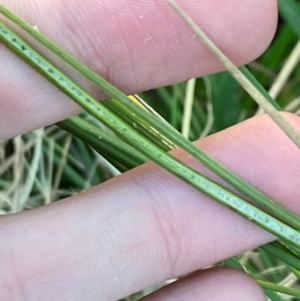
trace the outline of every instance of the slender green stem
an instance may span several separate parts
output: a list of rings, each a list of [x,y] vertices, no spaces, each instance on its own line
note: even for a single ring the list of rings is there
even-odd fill
[[[117,115],[128,123],[128,124],[133,126],[134,128],[156,144],[158,146],[166,151],[173,149],[177,147],[172,140],[169,140],[166,136],[156,129],[156,127],[146,120],[144,120],[141,118],[137,119],[135,113],[129,109],[129,107],[123,105],[123,103],[114,98],[107,101],[103,101],[103,104]],[[157,124],[160,121],[156,119]],[[171,126],[165,125],[171,129]],[[149,112],[145,114],[150,115]]]
[[[121,140],[117,137],[91,124],[79,117],[75,116],[63,121],[57,123],[58,126],[69,132],[91,146],[97,151],[105,158],[110,161],[114,160],[114,162],[119,162],[127,169],[122,169],[123,173],[126,170],[130,169],[142,164],[148,160],[133,148],[129,145]]]
[[[195,93],[196,79],[194,78],[187,81],[186,88],[186,93],[184,101],[184,108],[182,124],[182,131],[181,129],[182,134],[185,138],[189,139],[190,134],[191,122],[193,108]]]
[[[271,254],[295,269],[300,270],[300,256],[298,252],[297,253],[295,252],[287,246],[284,245],[278,242],[273,242],[272,244],[268,244],[260,247],[261,249],[266,251],[269,254]]]
[[[258,209],[252,205],[208,179],[169,154],[142,135],[90,95],[39,54],[6,26],[0,22],[0,40],[10,49],[30,65],[64,93],[70,97],[87,111],[121,136],[133,147],[149,158],[175,175],[184,180],[199,190],[218,201],[227,207],[230,208],[254,223],[280,238],[297,247],[300,247],[300,233],[292,228],[277,220],[273,217]]]
[[[296,297],[300,297],[300,290],[298,289],[293,288],[284,286],[269,282],[260,280],[257,280],[258,283],[262,288],[280,293],[281,293]]]
[[[250,81],[255,87],[274,107],[275,108],[279,111],[281,111],[282,110],[280,106],[278,104],[271,96],[256,79],[247,67],[243,66],[241,67],[239,67],[239,69]]]
[[[258,284],[265,290],[269,290],[273,292],[283,293],[294,296],[298,296],[300,292],[298,289],[287,287],[273,283],[265,281],[260,278],[261,276],[262,275],[258,276],[256,270],[255,272],[251,266],[244,266],[240,261],[240,260],[235,257],[233,257],[228,259],[224,262],[229,265],[236,268],[244,271],[251,275]],[[272,249],[272,244],[268,244],[269,248]]]
[[[114,108],[118,105],[118,109],[114,109],[114,112],[119,115],[122,119],[125,118],[128,124],[130,124],[149,138],[151,134],[155,136],[151,141],[160,141],[160,146],[164,145],[171,149],[177,146],[183,149],[193,156],[235,188],[251,198],[252,202],[263,209],[276,218],[297,229],[300,229],[300,222],[298,216],[283,207],[272,200],[230,171],[207,154],[198,148],[173,128],[157,120],[153,116],[130,101],[127,96],[87,67],[78,61],[64,50],[60,48],[25,22],[1,5],[0,6],[0,12],[21,27],[50,50],[57,55],[104,91],[110,97],[115,98],[114,103]],[[152,129],[152,131],[147,131],[147,129]]]

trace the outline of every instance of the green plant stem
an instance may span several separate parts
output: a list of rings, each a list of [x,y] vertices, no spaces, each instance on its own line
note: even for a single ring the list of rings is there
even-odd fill
[[[135,167],[142,164],[148,160],[128,144],[104,130],[100,129],[79,117],[75,116],[63,121],[57,123],[58,126],[69,132],[91,146],[98,152],[106,159],[110,161],[120,162],[125,169],[120,170],[123,172],[127,170]]]
[[[160,141],[160,145],[168,146],[171,149],[177,146],[182,148],[201,162],[207,167],[244,194],[250,197],[255,205],[262,208],[273,216],[294,228],[300,230],[300,222],[298,216],[276,203],[259,191],[227,169],[204,152],[199,149],[188,140],[183,138],[181,134],[171,127],[163,123],[159,122],[153,116],[130,101],[127,96],[91,70],[56,45],[51,41],[42,35],[28,24],[19,18],[4,7],[0,5],[0,12],[17,24],[45,46],[78,71],[85,76],[105,92],[109,97],[115,98],[114,105],[119,107],[113,111],[122,118],[126,118],[127,122],[149,137],[149,128],[154,128],[150,134],[155,134],[155,139]],[[132,120],[135,120],[133,124]]]
[[[286,246],[281,244],[278,242],[274,242],[271,244],[267,244],[263,246],[259,247],[265,251],[269,254],[271,254],[287,264],[288,265],[295,269],[300,270],[300,256],[298,252],[295,252],[291,249]]]
[[[257,282],[262,288],[280,293],[281,293],[296,297],[300,297],[300,290],[298,289],[293,288],[284,286],[269,282],[265,281],[259,280]]]
[[[244,76],[250,80],[250,81],[261,94],[273,105],[276,110],[280,111],[282,110],[280,106],[278,104],[271,96],[256,79],[246,66],[243,66],[239,67],[239,69]]]
[[[154,140],[160,141],[160,145],[168,146],[171,149],[177,146],[182,148],[219,176],[238,190],[251,198],[253,204],[260,207],[267,212],[278,219],[296,229],[300,230],[300,222],[298,216],[283,207],[272,200],[230,171],[207,154],[198,148],[188,140],[183,138],[181,134],[171,127],[163,123],[159,122],[153,116],[130,101],[127,96],[87,67],[78,61],[28,24],[12,13],[4,7],[0,5],[0,12],[26,31],[46,47],[95,84],[111,97],[116,99],[114,100],[114,106],[118,105],[118,109],[114,109],[114,112],[122,118],[125,118],[128,124],[137,127],[137,129],[148,136],[151,134],[155,135]],[[147,131],[147,128],[154,128],[152,132]]]
[[[134,118],[136,117],[135,112],[128,109],[128,107],[123,105],[123,103],[114,98],[107,101],[103,101],[103,104],[113,112],[125,121],[130,125],[132,125],[135,129],[141,133],[157,145],[162,149],[166,151],[176,148],[177,146],[163,134],[156,129],[156,128],[151,125],[153,124],[146,121],[148,120],[142,120],[142,118],[138,118],[137,122],[133,122]],[[151,115],[149,113],[145,112],[147,115]],[[171,129],[171,126],[166,126]],[[160,122],[157,119],[156,122]]]
[[[88,112],[124,138],[130,145],[138,150],[147,157],[204,193],[218,201],[225,206],[232,209],[252,222],[296,247],[300,247],[300,233],[250,204],[203,176],[166,152],[150,141],[125,122],[72,81],[34,50],[18,36],[2,23],[0,23],[0,40],[10,49],[58,88],[64,93],[70,97]]]

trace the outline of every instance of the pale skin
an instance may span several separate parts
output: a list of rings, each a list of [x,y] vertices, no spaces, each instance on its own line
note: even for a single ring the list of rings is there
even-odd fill
[[[152,285],[193,271],[273,240],[272,236],[218,204],[151,163],[148,163],[76,196],[39,209],[0,218],[0,300],[89,300],[113,301]],[[6,5],[87,64],[94,68],[127,93],[131,93],[175,82],[221,70],[221,66],[211,53],[194,37],[190,30],[164,1],[131,0],[65,1],[52,0],[34,1],[1,0],[1,4]],[[250,120],[197,142],[199,146],[248,181],[296,213],[300,213],[297,203],[300,197],[298,179],[300,172],[299,151],[266,115]],[[272,39],[276,27],[277,17],[276,0],[206,0],[198,1],[180,0],[181,4],[224,51],[238,64],[247,63],[263,52]],[[0,76],[0,138],[7,138],[57,121],[78,112],[78,108],[43,80],[0,44],[1,71]],[[263,293],[253,280],[242,272],[225,268],[207,270],[188,277],[144,299],[148,301],[191,300],[264,300]],[[211,176],[200,164],[189,158],[180,149],[174,154],[201,171]],[[292,124],[300,130],[299,117],[286,115]],[[93,94],[101,97],[101,93],[92,89]],[[87,81],[79,80],[89,90]]]

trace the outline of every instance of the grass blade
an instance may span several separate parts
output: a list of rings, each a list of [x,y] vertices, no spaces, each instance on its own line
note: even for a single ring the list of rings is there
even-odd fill
[[[142,164],[148,160],[129,145],[120,139],[93,125],[83,119],[79,117],[72,117],[57,124],[58,126],[69,132],[83,141],[92,147],[98,152],[106,159],[109,161],[120,162],[124,168],[120,171],[125,171],[132,168]]]
[[[300,224],[298,216],[276,203],[246,182],[227,169],[222,165],[198,148],[174,129],[164,123],[158,122],[157,119],[139,106],[135,105],[127,96],[91,70],[83,64],[79,62],[69,54],[60,48],[29,25],[4,7],[0,5],[0,12],[25,30],[50,50],[56,54],[75,69],[85,76],[111,97],[116,99],[106,103],[110,108],[117,115],[121,118],[126,120],[128,124],[134,127],[156,143],[159,142],[161,147],[166,146],[164,150],[175,148],[176,146],[180,147],[199,160],[203,164],[237,189],[252,199],[254,204],[262,208],[273,216],[277,218],[296,229],[300,229]],[[146,131],[150,128],[154,129],[151,131]],[[247,72],[245,68],[242,72]],[[111,105],[113,101],[115,105]],[[152,139],[151,135],[155,136]]]
[[[20,57],[46,78],[63,92],[70,97],[92,115],[101,121],[120,135],[132,146],[149,158],[175,175],[184,180],[199,190],[223,204],[246,218],[250,221],[263,228],[292,245],[300,248],[300,233],[257,208],[203,176],[193,169],[187,166],[177,159],[173,157],[143,136],[103,105],[72,81],[23,41],[15,34],[8,29],[4,24],[0,23],[0,36],[1,41]]]

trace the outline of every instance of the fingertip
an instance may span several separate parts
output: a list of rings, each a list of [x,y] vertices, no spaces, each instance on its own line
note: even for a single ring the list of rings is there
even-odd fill
[[[277,1],[273,0],[261,1],[257,0],[251,1],[246,0],[242,1],[236,0],[221,0],[194,2],[180,0],[179,3],[182,7],[191,17],[205,32],[214,43],[237,65],[243,65],[252,61],[262,54],[267,48],[271,42],[276,32],[278,15],[277,6]],[[194,77],[214,72],[221,71],[224,67],[211,51],[201,44],[197,51],[202,47],[205,51],[201,53],[202,60],[198,55],[199,63],[198,70],[194,70]],[[193,59],[192,50],[191,54],[185,56],[187,63],[190,57],[189,70],[197,69],[197,65]],[[184,46],[184,51],[188,52],[190,47],[196,49],[196,44],[192,41]]]
[[[262,54],[267,48],[271,42],[276,32],[278,15],[277,8],[277,2],[273,0],[262,1],[257,0],[253,1],[228,1],[234,6],[239,6],[239,9],[236,9],[236,13],[232,19],[228,23],[233,34],[231,39],[224,39],[226,50],[229,54],[232,50],[233,59],[238,64],[245,64],[250,62]]]

